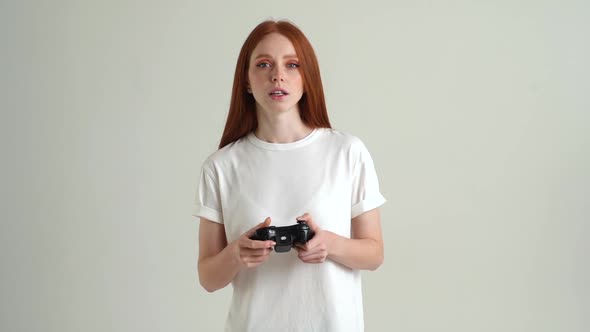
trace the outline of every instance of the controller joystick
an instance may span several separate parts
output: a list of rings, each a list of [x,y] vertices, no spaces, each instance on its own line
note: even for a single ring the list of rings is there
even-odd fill
[[[254,234],[249,239],[264,241],[269,240],[276,242],[275,251],[278,252],[287,252],[297,243],[304,244],[313,238],[314,232],[304,220],[297,220],[297,224],[289,226],[282,226],[284,227],[274,226],[264,227],[256,230]]]

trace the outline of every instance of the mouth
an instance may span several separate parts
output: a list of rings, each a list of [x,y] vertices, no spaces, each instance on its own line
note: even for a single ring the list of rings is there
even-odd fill
[[[269,94],[271,97],[278,97],[285,96],[289,94],[286,90],[280,88],[276,88],[272,90],[271,91]]]

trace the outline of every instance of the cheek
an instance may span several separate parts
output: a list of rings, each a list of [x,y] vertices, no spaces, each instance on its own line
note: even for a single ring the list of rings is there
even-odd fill
[[[249,81],[252,85],[256,85],[259,84],[264,81],[264,76],[259,73],[249,73],[248,78],[249,76]]]
[[[300,74],[296,75],[292,80],[292,82],[293,82],[297,85],[302,89],[303,89],[303,80]]]
[[[247,77],[247,81],[250,83],[254,81],[254,76],[252,72],[250,71],[248,71]]]

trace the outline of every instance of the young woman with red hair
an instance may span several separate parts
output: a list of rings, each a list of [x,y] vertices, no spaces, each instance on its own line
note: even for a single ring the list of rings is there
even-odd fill
[[[232,283],[233,297],[226,325],[226,331],[264,331],[278,329],[293,331],[362,331],[364,327],[360,270],[376,270],[383,263],[383,245],[378,207],[384,203],[372,159],[364,144],[357,137],[331,128],[326,108],[318,63],[311,44],[296,26],[286,21],[265,21],[258,25],[247,38],[238,57],[229,112],[219,147],[202,165],[195,215],[200,218],[198,272],[201,285],[210,293]],[[304,245],[298,244],[288,253],[272,252],[276,242],[249,239],[257,229],[269,226],[291,226],[297,220],[305,220],[316,235]]]

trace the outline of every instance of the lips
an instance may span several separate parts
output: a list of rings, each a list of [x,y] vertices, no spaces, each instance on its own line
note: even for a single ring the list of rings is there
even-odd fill
[[[271,96],[283,96],[288,95],[288,92],[286,90],[279,88],[274,88],[276,89],[271,90],[269,94]]]

